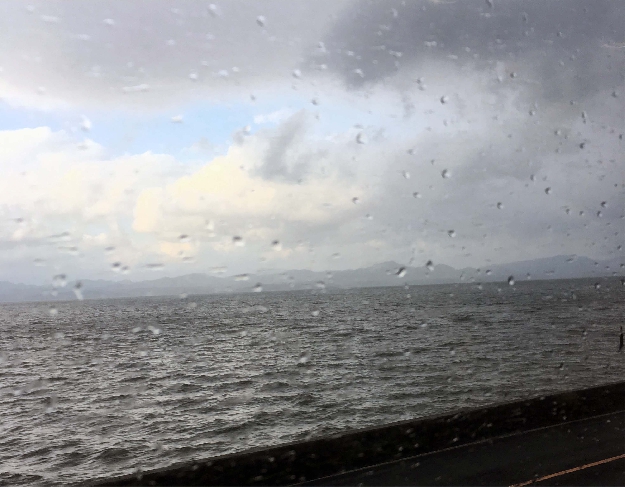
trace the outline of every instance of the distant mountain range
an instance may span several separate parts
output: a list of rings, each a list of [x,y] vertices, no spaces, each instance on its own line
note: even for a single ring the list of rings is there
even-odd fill
[[[272,291],[318,289],[343,289],[365,287],[441,284],[446,283],[506,281],[511,275],[517,280],[533,279],[537,280],[619,276],[625,275],[625,257],[603,261],[595,261],[586,257],[565,256],[545,258],[497,265],[480,269],[471,268],[457,269],[443,264],[425,265],[417,267],[401,265],[395,262],[386,262],[360,269],[329,272],[315,272],[307,270],[299,270],[251,275],[220,277],[199,273],[141,281],[82,280],[79,289],[75,289],[76,283],[70,282],[56,289],[57,295],[52,294],[52,287],[20,284],[0,281],[0,302],[67,300],[77,299],[76,293],[90,299],[191,294],[236,293],[259,291]]]

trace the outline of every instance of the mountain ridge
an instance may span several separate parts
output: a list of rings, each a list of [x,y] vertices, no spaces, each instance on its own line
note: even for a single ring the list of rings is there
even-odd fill
[[[620,276],[625,274],[625,257],[596,261],[587,257],[570,255],[560,255],[551,257],[526,260],[476,268],[466,267],[459,270],[445,264],[435,264],[429,267],[425,265],[417,267],[387,261],[364,268],[334,271],[313,271],[302,269],[245,275],[220,277],[197,272],[175,277],[163,277],[139,281],[126,279],[122,281],[94,280],[86,279],[81,281],[80,292],[86,298],[99,299],[129,297],[193,294],[239,293],[252,292],[260,284],[263,291],[274,291],[318,289],[341,289],[390,286],[506,281],[511,275],[517,280],[532,279],[536,280]],[[0,281],[0,302],[43,301],[76,299],[74,289],[75,281],[56,289],[56,296],[51,287]]]

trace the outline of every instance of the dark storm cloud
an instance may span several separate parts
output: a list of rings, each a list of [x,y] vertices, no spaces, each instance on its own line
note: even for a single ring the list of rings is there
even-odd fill
[[[540,78],[543,97],[556,100],[568,97],[581,97],[605,87],[616,87],[623,82],[623,63],[625,59],[625,49],[618,48],[625,40],[625,4],[619,0],[602,0],[538,1],[534,0],[504,1],[465,0],[461,1],[390,1],[357,2],[346,10],[325,39],[326,55],[323,62],[340,75],[349,86],[356,87],[380,81],[413,64],[418,70],[433,57],[442,58],[452,56],[462,62],[488,65],[491,61],[528,62]],[[316,55],[310,62],[320,62]]]

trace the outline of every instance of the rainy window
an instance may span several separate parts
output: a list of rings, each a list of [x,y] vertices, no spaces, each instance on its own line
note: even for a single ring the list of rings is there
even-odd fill
[[[329,437],[368,428],[622,381],[623,364],[618,335],[625,311],[625,159],[625,4],[616,0],[529,1],[468,0],[168,1],[33,2],[9,0],[0,3],[0,434],[0,481],[16,485],[55,485],[115,477],[248,450]],[[288,482],[310,480],[310,474],[289,473]],[[393,449],[400,457],[424,440]],[[249,477],[262,484],[264,472]],[[461,429],[450,441],[464,441]]]

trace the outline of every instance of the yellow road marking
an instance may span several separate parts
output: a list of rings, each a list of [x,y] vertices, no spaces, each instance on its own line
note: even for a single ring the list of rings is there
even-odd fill
[[[559,476],[578,471],[588,468],[607,463],[617,460],[625,458],[625,454],[624,454],[595,462],[580,466],[545,476],[525,482],[513,485],[509,487],[522,487]]]

